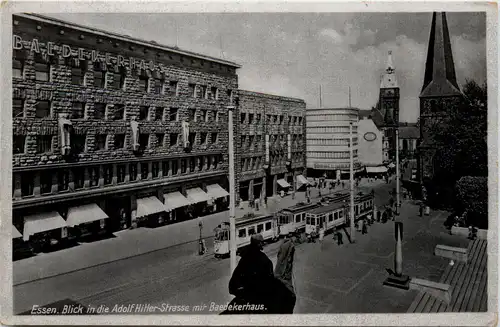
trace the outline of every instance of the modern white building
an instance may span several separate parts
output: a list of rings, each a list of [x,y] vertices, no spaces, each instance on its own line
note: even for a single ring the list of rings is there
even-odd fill
[[[358,108],[323,108],[319,109],[306,109],[306,147],[307,173],[309,177],[315,177],[326,176],[329,178],[347,178],[349,173],[350,163],[349,143],[350,141],[350,124],[352,123],[353,150],[354,166],[355,172],[359,171],[361,167],[358,157]]]

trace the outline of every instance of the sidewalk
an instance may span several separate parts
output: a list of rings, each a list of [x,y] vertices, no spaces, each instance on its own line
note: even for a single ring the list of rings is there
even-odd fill
[[[198,219],[190,220],[156,228],[141,228],[130,230],[126,230],[114,233],[115,237],[90,243],[83,243],[74,247],[50,253],[42,253],[32,257],[13,262],[13,284],[15,285],[79,270],[160,250],[177,245],[193,242],[193,252],[197,251],[197,242],[199,238]],[[208,238],[213,237],[213,230],[220,223],[229,219],[229,211],[222,212],[202,217],[203,223],[202,238]],[[278,196],[268,200],[269,207],[268,212],[288,207],[305,200],[304,192],[297,193],[293,201],[290,194],[282,198]],[[241,209],[236,207],[236,217],[240,217],[253,210],[249,208]],[[376,186],[380,183],[361,183],[360,188]],[[318,200],[318,191],[316,187],[312,192],[312,200]],[[327,189],[323,189],[322,195],[328,195]],[[336,188],[332,193],[339,192],[342,188]],[[258,213],[265,214],[265,210],[261,209]],[[349,188],[346,183],[346,190]]]

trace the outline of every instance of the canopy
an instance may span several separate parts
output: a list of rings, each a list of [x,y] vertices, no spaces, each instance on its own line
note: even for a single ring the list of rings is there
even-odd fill
[[[66,221],[68,227],[73,227],[73,226],[91,222],[103,219],[109,218],[103,210],[95,203],[79,206],[69,208]]]
[[[44,212],[31,215],[24,217],[24,225],[23,240],[27,241],[31,235],[60,228],[66,227],[66,221],[55,210],[50,212]]]
[[[395,168],[396,167],[394,163],[390,163],[388,166],[388,168]]]
[[[290,186],[290,185],[286,180],[282,179],[278,179],[277,182],[278,183],[280,187],[285,188],[291,187]]]
[[[164,205],[154,196],[150,196],[152,197],[149,197],[137,199],[137,212],[136,216],[137,218],[146,216],[154,214],[165,211]]]
[[[362,171],[364,169],[362,168],[358,169],[356,169],[352,172],[354,173],[358,173]],[[350,174],[350,170],[342,170],[341,173],[344,174]]]
[[[366,167],[366,172],[369,173],[386,173],[388,171],[387,167],[383,166],[380,166],[376,167]]]
[[[306,185],[310,184],[308,180],[302,175],[297,175],[296,178],[296,183],[297,189],[298,189],[304,185]]]
[[[173,192],[169,193],[164,196],[165,200],[164,208],[168,212],[181,207],[187,206],[190,204],[189,200],[185,197],[179,192]]]
[[[186,190],[187,197],[191,204],[201,203],[202,202],[209,201],[211,200],[209,196],[200,188],[194,188]]]
[[[18,238],[22,237],[22,234],[18,231],[16,227],[12,225],[12,239]]]
[[[229,196],[229,193],[219,185],[217,184],[210,184],[212,185],[207,185],[207,192],[208,196],[214,199],[223,198],[221,197]]]

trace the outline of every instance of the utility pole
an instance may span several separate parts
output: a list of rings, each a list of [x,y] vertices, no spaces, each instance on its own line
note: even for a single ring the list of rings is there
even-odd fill
[[[350,222],[351,238],[351,242],[354,243],[355,241],[355,227],[354,204],[354,180],[353,157],[353,124],[354,123],[350,122],[350,143],[349,147],[350,153]]]
[[[323,86],[319,85],[319,108],[322,108],[322,87]]]
[[[229,146],[229,182],[230,204],[229,209],[230,231],[229,243],[230,247],[230,262],[231,276],[236,267],[236,237],[235,214],[235,182],[234,159],[234,153],[233,118],[234,106],[227,106],[228,112]]]
[[[349,86],[349,108],[351,108],[351,89]]]
[[[396,215],[399,215],[400,197],[400,180],[399,159],[399,128],[396,128],[396,178]]]

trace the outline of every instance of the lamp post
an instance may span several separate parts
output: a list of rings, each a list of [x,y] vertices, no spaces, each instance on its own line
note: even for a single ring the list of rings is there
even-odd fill
[[[399,160],[399,128],[396,128],[396,216],[399,215],[400,197],[400,181]]]
[[[230,233],[229,241],[230,247],[230,264],[231,274],[235,270],[236,266],[236,238],[235,215],[235,182],[234,159],[234,151],[233,118],[234,106],[228,106],[228,120],[229,138],[228,142],[229,160],[229,186],[230,200],[229,211]]]
[[[355,227],[354,204],[354,180],[353,157],[353,124],[354,123],[350,122],[350,128],[349,126],[350,135],[349,140],[350,138],[349,148],[350,152],[350,222],[351,238],[351,242],[354,243],[355,241]]]

